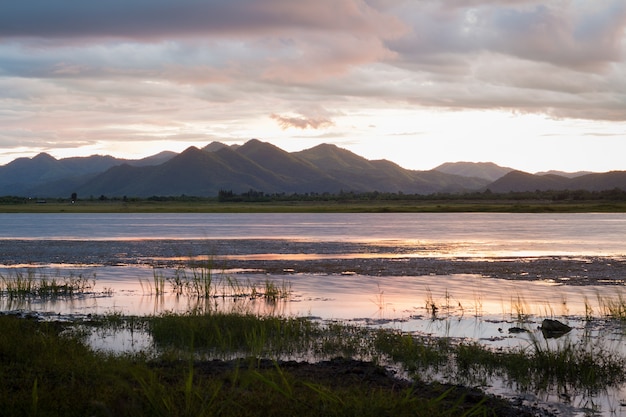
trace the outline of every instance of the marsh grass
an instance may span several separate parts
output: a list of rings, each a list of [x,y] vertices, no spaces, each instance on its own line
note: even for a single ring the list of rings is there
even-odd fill
[[[406,334],[399,331],[380,329],[374,333],[372,341],[372,346],[377,352],[388,357],[391,361],[402,364],[407,371],[415,375],[419,375],[418,372],[422,372],[430,370],[439,371],[443,366],[448,364],[453,345],[449,338],[433,338]]]
[[[223,273],[216,273],[211,260],[195,264],[192,268],[177,268],[172,275],[166,276],[161,268],[153,268],[153,280],[139,280],[143,294],[162,296],[168,293],[165,283],[169,282],[172,295],[179,297],[187,297],[191,299],[232,299],[263,300],[269,304],[274,304],[280,300],[286,300],[292,295],[291,283],[286,280],[278,282],[266,278],[262,283],[256,283],[249,279],[241,280],[234,276]],[[209,311],[213,309],[209,303],[204,306],[209,307]]]
[[[0,409],[3,415],[90,416],[128,415],[143,416],[237,416],[270,415],[280,416],[355,415],[371,416],[386,415],[443,416],[472,415],[490,415],[483,395],[480,401],[465,401],[465,393],[442,387],[421,385],[419,389],[407,382],[393,381],[380,385],[371,383],[385,373],[377,367],[360,362],[334,361],[326,368],[298,372],[300,367],[276,361],[267,367],[267,361],[244,359],[225,362],[199,361],[192,355],[179,359],[166,355],[149,357],[142,353],[111,355],[89,349],[83,342],[79,333],[68,332],[67,324],[26,320],[11,316],[0,316],[0,379],[2,386],[0,393]],[[311,330],[305,320],[265,321],[257,324],[251,317],[237,318],[221,317],[222,325],[236,324],[252,328],[232,335],[233,347],[250,342],[252,332],[265,333],[269,344],[289,349],[291,345],[285,339],[300,338],[302,334],[314,337],[320,329]],[[194,321],[193,327],[202,328],[192,316],[185,316],[183,321]],[[204,341],[198,337],[188,348],[193,349]],[[345,374],[338,379],[335,369],[336,364]],[[120,317],[113,317],[108,323],[118,325]],[[363,371],[351,372],[356,366],[361,366]]]
[[[0,274],[0,295],[6,296],[10,299],[31,299],[35,298],[44,299],[69,298],[86,295],[92,291],[95,285],[95,275],[90,279],[81,274],[77,275],[71,274],[68,276],[49,276],[45,274],[38,275],[30,269],[25,272],[19,270],[6,274]]]
[[[302,318],[291,318],[267,316],[259,317],[249,314],[235,314],[213,313],[211,314],[192,314],[186,315],[166,314],[150,319],[150,331],[157,347],[164,348],[172,347],[185,350],[192,346],[196,350],[207,352],[210,356],[225,359],[235,356],[256,356],[273,358],[286,357],[306,357],[316,353],[329,352],[333,354],[345,353],[355,357],[358,353],[355,344],[354,328],[330,324],[326,329],[321,323]]]
[[[599,294],[597,295],[598,307],[600,314],[606,318],[617,320],[623,323],[626,322],[626,297],[619,291],[615,297],[603,297]]]
[[[552,347],[542,343],[539,339],[533,338],[529,347],[497,352],[476,343],[462,344],[455,349],[455,357],[459,374],[471,380],[495,375],[503,376],[523,392],[589,393],[593,394],[626,382],[626,361],[624,357],[597,344],[576,344],[568,341]]]

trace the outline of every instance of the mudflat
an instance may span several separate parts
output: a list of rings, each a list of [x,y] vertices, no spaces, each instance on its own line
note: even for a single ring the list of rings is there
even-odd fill
[[[293,273],[338,274],[348,272],[369,276],[409,276],[432,275],[471,274],[494,278],[514,280],[553,280],[565,285],[623,285],[626,278],[626,258],[594,256],[514,257],[431,257],[432,247],[413,245],[394,246],[351,242],[310,242],[276,239],[201,239],[197,240],[100,240],[96,241],[66,240],[0,240],[0,251],[4,265],[59,264],[108,265],[125,265],[142,264],[156,266],[187,266],[210,261],[214,268],[230,269],[234,268],[255,269],[276,275]]]

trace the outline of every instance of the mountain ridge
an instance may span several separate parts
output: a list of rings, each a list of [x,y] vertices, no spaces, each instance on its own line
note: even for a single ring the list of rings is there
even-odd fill
[[[297,152],[288,152],[272,144],[254,138],[242,145],[231,146],[215,141],[200,149],[192,146],[180,153],[166,151],[138,160],[119,159],[106,155],[57,159],[46,153],[41,153],[31,158],[20,158],[0,167],[0,195],[11,195],[28,197],[67,197],[74,192],[82,196],[125,196],[138,197],[190,195],[199,196],[216,196],[222,189],[239,193],[255,190],[267,193],[337,193],[342,191],[365,192],[372,191],[417,194],[478,192],[489,190],[493,192],[580,189],[595,191],[617,188],[626,189],[626,171],[613,171],[606,173],[559,173],[532,174],[486,162],[456,162],[446,163],[427,171],[408,170],[388,160],[370,160],[332,144],[322,144]]]

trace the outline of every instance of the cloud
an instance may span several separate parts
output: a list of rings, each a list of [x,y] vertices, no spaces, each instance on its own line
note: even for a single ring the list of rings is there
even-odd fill
[[[276,120],[280,127],[284,130],[289,128],[306,129],[310,128],[313,129],[319,129],[329,127],[334,125],[334,122],[328,118],[320,116],[312,117],[298,116],[282,116],[274,113],[270,115],[270,119]]]
[[[258,79],[264,82],[290,83],[295,82],[312,82],[348,72],[353,67],[393,57],[383,41],[407,33],[408,27],[396,16],[380,11],[361,0],[321,0],[313,2],[296,2],[289,0],[256,0],[208,1],[184,0],[174,3],[163,0],[114,0],[97,3],[76,2],[72,0],[34,0],[27,5],[8,3],[0,5],[0,74],[28,77],[63,78],[152,78],[187,84],[228,83]]]
[[[41,38],[75,38],[87,41],[92,38],[104,37],[151,40],[190,36],[221,34],[227,35],[242,34],[274,33],[288,29],[330,31],[373,32],[381,34],[398,32],[398,21],[394,17],[382,14],[362,1],[356,0],[318,0],[314,2],[296,2],[289,0],[267,0],[263,1],[249,0],[182,0],[174,2],[167,0],[110,0],[102,2],[79,2],[72,0],[32,0],[28,2],[4,2],[0,7],[0,38],[14,37]]]
[[[538,2],[532,1],[477,1],[433,2],[419,8],[406,4],[398,11],[413,29],[412,35],[389,41],[389,45],[405,59],[419,61],[430,55],[458,54],[463,55],[484,51],[489,51],[533,61],[547,62],[558,66],[596,69],[610,62],[622,61],[622,43],[626,21],[626,3],[620,0],[610,0],[599,2],[582,2],[573,0]]]
[[[626,121],[626,66],[624,54],[626,3],[622,0],[583,1],[577,0],[329,0],[307,1],[279,0],[178,0],[114,0],[98,2],[68,0],[0,2],[0,136],[3,144],[54,143],[58,146],[97,141],[156,140],[162,138],[245,137],[260,119],[263,127],[302,130],[302,136],[334,126],[343,134],[352,133],[343,115],[378,114],[377,109],[433,108],[454,111],[480,109],[547,114],[554,117]]]

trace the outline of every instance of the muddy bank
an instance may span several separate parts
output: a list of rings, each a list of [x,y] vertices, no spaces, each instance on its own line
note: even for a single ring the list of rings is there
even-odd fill
[[[458,414],[471,411],[480,404],[495,416],[508,417],[549,417],[557,415],[548,410],[528,404],[520,397],[511,400],[487,394],[481,390],[467,386],[425,382],[417,380],[411,381],[399,378],[391,370],[373,363],[339,357],[334,359],[312,363],[308,362],[257,360],[255,365],[258,369],[273,370],[278,365],[282,371],[294,377],[298,384],[306,383],[328,388],[332,392],[348,388],[362,387],[365,391],[390,392],[406,392],[412,397],[428,400],[441,401],[450,409],[457,410]],[[194,362],[194,369],[198,378],[217,378],[229,381],[229,375],[244,363],[245,359],[230,361],[213,360]],[[188,364],[177,362],[155,362],[150,365],[166,375],[171,369],[184,368]]]
[[[273,274],[311,273],[328,274],[352,273],[373,276],[405,276],[473,274],[489,277],[514,280],[551,280],[568,285],[623,285],[626,280],[626,257],[617,258],[599,257],[491,257],[436,257],[432,253],[443,253],[450,248],[434,245],[400,245],[345,242],[316,242],[285,240],[245,240],[241,239],[219,240],[188,240],[85,241],[77,240],[0,240],[0,263],[7,265],[68,264],[104,265],[135,264],[166,266],[189,265],[211,259],[213,267],[227,269],[235,268],[258,269]]]
[[[487,277],[514,280],[549,280],[568,285],[624,285],[626,278],[626,261],[603,258],[570,259],[566,258],[531,258],[477,260],[430,258],[401,258],[399,259],[340,259],[297,261],[284,261],[270,260],[248,261],[228,260],[218,263],[225,268],[247,268],[260,269],[272,274],[291,273],[305,273],[338,274],[353,273],[361,275],[382,276],[407,276],[473,274]]]

